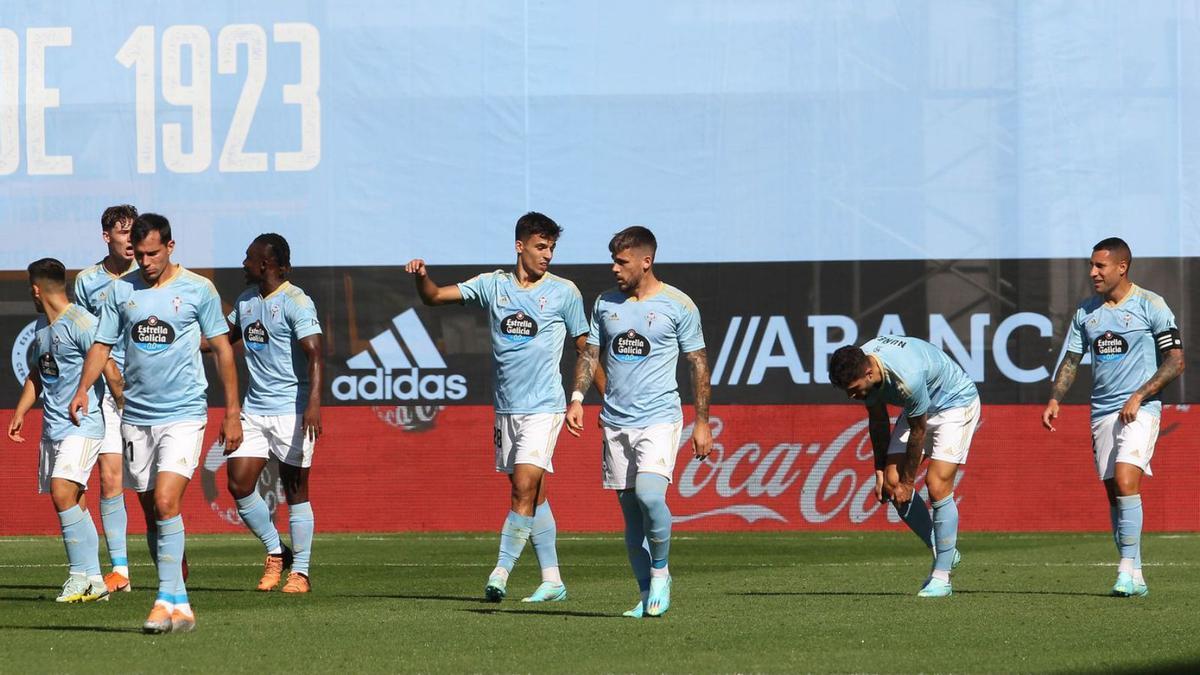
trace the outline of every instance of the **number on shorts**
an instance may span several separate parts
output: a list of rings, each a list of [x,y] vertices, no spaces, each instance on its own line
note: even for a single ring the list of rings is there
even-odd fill
[[[133,449],[134,445],[132,441],[124,441],[124,456],[127,462],[133,462]]]
[[[493,439],[494,443],[494,447],[498,449],[502,447],[501,430],[499,427],[494,427],[494,437]]]

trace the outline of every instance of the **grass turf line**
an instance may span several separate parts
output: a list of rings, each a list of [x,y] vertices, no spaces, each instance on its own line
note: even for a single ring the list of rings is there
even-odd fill
[[[1112,538],[1102,534],[965,534],[959,537],[965,562],[954,575],[955,596],[931,601],[913,597],[928,572],[928,559],[910,533],[686,534],[672,545],[673,594],[671,611],[662,619],[631,620],[619,617],[638,600],[619,535],[567,535],[559,544],[560,563],[571,597],[567,602],[536,605],[519,603],[539,582],[534,552],[528,546],[509,584],[509,599],[499,605],[482,602],[482,588],[495,559],[496,535],[319,535],[314,548],[313,595],[297,597],[254,592],[261,565],[261,545],[246,535],[188,536],[189,595],[198,615],[198,631],[187,635],[143,636],[139,628],[153,601],[156,578],[139,536],[129,542],[135,591],[98,604],[61,605],[52,601],[67,573],[59,538],[0,538],[0,640],[4,672],[106,672],[158,670],[192,672],[465,671],[578,672],[583,671],[964,672],[1188,669],[1200,665],[1196,610],[1200,595],[1200,535],[1146,536],[1148,599],[1107,598],[1116,571]]]

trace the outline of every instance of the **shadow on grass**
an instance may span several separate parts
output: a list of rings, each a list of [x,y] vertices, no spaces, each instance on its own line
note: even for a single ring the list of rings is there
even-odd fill
[[[995,590],[978,589],[974,590],[955,590],[953,594],[971,595],[969,594],[984,595],[1023,595],[1046,596],[1091,597],[1107,598],[1112,597],[1109,593],[1077,591],[1057,591],[1035,590]]]
[[[187,585],[187,590],[189,593],[198,592],[233,593],[244,593],[267,594],[267,592],[263,592],[253,588],[235,587],[224,588],[218,587],[207,587]]]
[[[562,616],[592,618],[614,618],[619,619],[624,617],[617,615],[594,612],[587,612],[563,610],[524,610],[502,609],[467,609],[459,610],[465,612],[488,615],[503,614],[519,616]]]
[[[25,584],[0,584],[0,589],[11,590],[40,590],[50,592],[57,592],[56,587],[52,587],[47,585]]]
[[[0,596],[0,601],[9,602],[51,602],[54,600],[49,595],[37,596],[39,597],[29,596]]]
[[[1135,667],[1119,668],[1112,672],[1121,674],[1127,673],[1131,674],[1162,675],[1178,673],[1195,673],[1200,670],[1200,655],[1194,657],[1168,661],[1162,663],[1142,665]]]
[[[478,604],[494,604],[485,599],[475,596],[426,595],[410,594],[339,594],[332,597],[349,598],[371,598],[394,599],[421,600],[429,600],[453,602],[464,602]]]
[[[135,627],[91,626],[76,625],[64,626],[59,625],[43,626],[26,626],[0,625],[0,630],[28,630],[56,632],[61,631],[88,632],[113,633],[129,633],[142,634],[142,629]]]
[[[880,591],[876,592],[856,591],[790,591],[768,592],[752,592],[746,592],[728,593],[727,595],[747,597],[776,597],[799,596],[860,596],[864,597],[877,596],[905,596],[913,594],[896,591]]]

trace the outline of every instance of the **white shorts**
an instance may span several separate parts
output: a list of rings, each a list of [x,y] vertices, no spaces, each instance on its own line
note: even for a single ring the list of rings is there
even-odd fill
[[[495,468],[497,472],[512,474],[517,464],[527,464],[537,466],[549,473],[554,473],[552,458],[557,440],[564,421],[564,413],[501,414],[495,416],[494,436]]]
[[[1101,480],[1113,479],[1116,462],[1131,464],[1139,467],[1148,475],[1153,475],[1150,466],[1160,426],[1160,418],[1141,408],[1133,422],[1126,424],[1120,421],[1120,411],[1114,412],[1091,423],[1094,460],[1097,472]]]
[[[662,475],[672,482],[677,450],[679,446],[683,423],[678,422],[657,424],[642,428],[620,429],[602,425],[603,441],[602,468],[602,487],[606,489],[624,490],[634,488],[637,474],[641,472]]]
[[[303,416],[295,414],[279,415],[261,415],[242,412],[241,417],[243,440],[239,448],[227,457],[231,458],[255,458],[268,459],[272,454],[281,462],[295,467],[307,468],[311,466],[315,443],[303,430]]]
[[[101,410],[105,426],[105,435],[99,451],[100,454],[124,454],[124,446],[121,431],[121,418],[115,400],[107,388],[101,402]]]
[[[966,463],[972,438],[980,417],[980,401],[976,397],[969,405],[944,410],[928,417],[924,447],[924,455],[932,459],[961,465]],[[889,455],[906,454],[910,430],[907,418],[902,414],[895,425],[887,453]]]
[[[165,471],[175,473],[190,479],[198,464],[206,422],[198,420],[190,420],[148,426],[142,425],[122,424],[122,434],[126,444],[125,464],[126,468],[126,486],[138,492],[146,492],[154,489],[157,473]]]
[[[97,460],[102,440],[87,438],[78,435],[65,437],[57,442],[43,437],[40,443],[39,480],[39,493],[49,493],[51,478],[67,479],[81,485],[86,492],[88,478]]]

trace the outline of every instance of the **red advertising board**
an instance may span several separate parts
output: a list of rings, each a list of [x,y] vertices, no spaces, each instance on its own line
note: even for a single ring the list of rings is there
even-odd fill
[[[714,406],[715,451],[709,462],[694,462],[686,445],[680,452],[669,500],[679,530],[875,530],[903,528],[891,510],[874,502],[872,462],[861,405]],[[412,410],[390,406],[325,407],[325,435],[318,444],[310,493],[320,531],[495,531],[507,510],[508,481],[493,471],[492,410],[485,406],[454,406],[429,410],[419,424],[413,423]],[[1108,510],[1091,459],[1087,406],[1065,406],[1054,434],[1041,429],[1039,405],[984,405],[981,423],[956,490],[964,531],[1100,531],[1109,529]],[[1200,410],[1166,405],[1151,478],[1144,480],[1146,529],[1158,531],[1200,531],[1200,494],[1193,485],[1200,466]],[[549,490],[560,531],[616,531],[622,524],[614,495],[600,488],[600,435],[594,424],[598,409],[588,408],[589,425],[580,440],[563,432],[557,447]],[[26,444],[0,439],[0,535],[56,533],[59,527],[48,497],[36,494],[38,416],[35,410],[27,421]],[[186,495],[184,513],[189,532],[241,532],[233,502],[226,491],[222,454],[214,445],[220,412],[213,410],[201,465]],[[131,531],[142,531],[140,518],[130,515]],[[131,495],[126,501],[131,511],[139,508]]]

